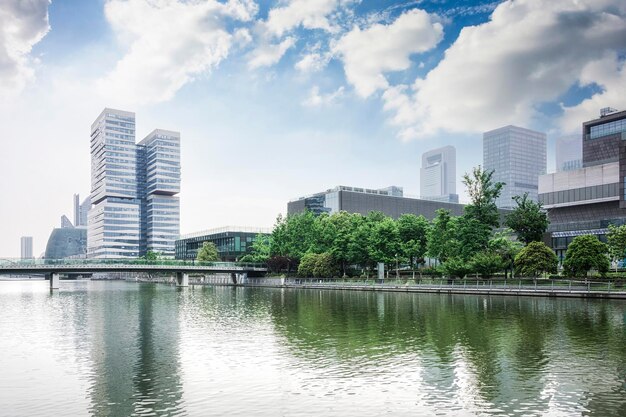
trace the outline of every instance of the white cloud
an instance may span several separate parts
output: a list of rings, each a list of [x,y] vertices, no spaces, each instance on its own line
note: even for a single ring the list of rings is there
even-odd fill
[[[282,57],[288,49],[294,46],[296,39],[293,37],[288,37],[278,44],[273,44],[263,40],[248,56],[248,64],[249,68],[253,69],[261,67],[271,66],[279,62]]]
[[[34,78],[33,59],[30,55],[33,46],[39,42],[46,35],[50,28],[48,18],[48,7],[51,0],[1,0],[0,5],[0,91],[4,93],[17,93],[22,90],[27,83]]]
[[[276,36],[280,36],[294,28],[300,25],[308,29],[322,29],[330,32],[334,30],[327,17],[330,13],[334,11],[339,4],[339,0],[289,0],[285,6],[271,9],[268,15],[266,26],[269,33]]]
[[[98,81],[98,87],[103,96],[127,105],[168,101],[184,85],[215,67],[228,55],[233,39],[224,27],[223,19],[227,17],[245,21],[251,19],[256,12],[256,5],[248,0],[220,3],[214,0],[201,1],[155,0],[109,0],[105,5],[105,15],[121,44],[127,51],[108,75]]]
[[[343,62],[347,80],[353,85],[360,96],[367,97],[379,89],[386,89],[389,84],[383,72],[406,70],[411,64],[410,55],[430,50],[438,44],[443,35],[443,29],[441,24],[434,21],[432,17],[423,10],[414,9],[400,15],[395,21],[388,25],[380,24],[375,24],[363,30],[356,27],[340,39],[333,48],[333,52],[337,54]]]
[[[319,86],[313,86],[310,91],[309,96],[301,104],[308,107],[318,107],[328,105],[336,102],[339,98],[343,96],[344,92],[344,87],[342,86],[333,92],[326,94],[320,94]]]
[[[580,132],[581,122],[587,120],[597,117],[601,108],[608,107],[612,107],[621,110],[626,110],[626,64],[625,60],[619,61],[615,53],[608,53],[605,57],[599,60],[591,62],[583,67],[581,74],[580,81],[581,85],[588,85],[594,83],[602,86],[602,92],[595,94],[591,97],[574,106],[568,107],[564,107],[564,114],[560,121],[560,127],[563,132]]]
[[[386,109],[394,111],[392,122],[401,127],[400,136],[406,139],[432,134],[442,130],[457,132],[478,132],[509,124],[529,124],[537,114],[536,105],[556,100],[578,82],[585,84],[595,82],[607,89],[602,97],[619,97],[618,90],[624,92],[623,67],[613,59],[607,67],[607,53],[624,48],[626,37],[626,3],[621,0],[567,0],[551,2],[536,0],[518,0],[501,3],[494,11],[489,22],[474,27],[465,27],[438,65],[422,79],[417,79],[411,88],[400,86],[390,88],[384,95]],[[603,102],[598,95],[593,104]],[[573,114],[574,109],[568,109],[568,114]]]
[[[313,52],[303,55],[302,57],[295,65],[296,69],[303,73],[309,73],[321,71],[327,65],[330,60],[330,54],[318,52]]]

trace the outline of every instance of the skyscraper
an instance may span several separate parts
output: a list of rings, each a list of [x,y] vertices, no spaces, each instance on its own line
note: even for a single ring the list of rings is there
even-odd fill
[[[484,170],[489,171],[494,170],[493,181],[506,183],[496,203],[499,208],[512,208],[516,206],[512,198],[517,195],[528,193],[530,199],[537,201],[538,195],[538,176],[546,173],[546,134],[510,125],[483,133],[483,152]]]
[[[137,145],[141,172],[144,173],[142,192],[142,244],[146,245],[145,249],[163,254],[167,256],[174,256],[175,242],[180,233],[179,227],[180,219],[180,204],[179,199],[176,195],[180,192],[180,136],[178,132],[156,129]]]
[[[556,171],[559,172],[576,170],[582,168],[582,139],[580,135],[570,135],[568,136],[561,137],[556,140]]]
[[[20,238],[21,248],[21,259],[32,259],[33,257],[33,238],[30,236],[24,236]]]
[[[420,179],[420,195],[422,199],[452,202],[458,202],[458,196],[456,193],[456,149],[452,146],[447,146],[436,149],[425,152],[422,156],[422,161]]]
[[[176,195],[180,188],[180,135],[176,132],[156,130],[139,144],[135,144],[135,113],[105,108],[92,125],[91,142],[92,176],[91,207],[88,217],[88,256],[102,258],[133,257],[141,256],[150,250],[174,255],[174,241],[179,231],[179,203]]]
[[[73,198],[74,214],[74,227],[86,227],[88,222],[88,213],[91,207],[91,199],[88,195],[81,204],[79,194],[74,194]]]

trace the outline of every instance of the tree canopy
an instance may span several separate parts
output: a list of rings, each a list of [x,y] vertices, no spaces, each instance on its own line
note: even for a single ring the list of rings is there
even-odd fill
[[[202,247],[198,251],[196,260],[200,262],[212,262],[219,261],[219,257],[216,245],[212,242],[204,242]]]
[[[514,231],[517,235],[518,239],[526,244],[533,242],[538,242],[542,240],[543,235],[547,229],[549,224],[547,213],[543,211],[541,203],[536,202],[528,198],[528,192],[521,196],[514,196],[513,199],[516,203],[516,206],[511,213],[506,216],[505,225]]]
[[[536,277],[543,273],[557,273],[558,260],[553,250],[548,247],[542,242],[530,242],[523,248],[515,258],[515,266],[519,274],[523,276],[529,276]]]
[[[608,251],[607,245],[600,241],[596,235],[584,235],[575,237],[568,247],[563,263],[564,271],[567,275],[574,276],[586,276],[590,270],[594,269],[605,275],[609,268]]]

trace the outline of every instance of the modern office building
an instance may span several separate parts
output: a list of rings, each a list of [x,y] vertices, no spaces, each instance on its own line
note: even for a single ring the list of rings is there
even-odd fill
[[[88,213],[91,207],[91,201],[90,196],[86,197],[81,204],[79,194],[74,194],[73,198],[74,212],[74,227],[87,227],[88,223]]]
[[[138,146],[141,171],[145,177],[141,179],[145,185],[142,190],[142,245],[145,244],[145,250],[161,253],[166,256],[174,256],[175,241],[179,237],[180,211],[180,201],[177,195],[180,191],[180,133],[157,129],[150,133]]]
[[[166,136],[175,140],[158,137],[162,131],[155,131],[139,144],[135,144],[135,114],[130,112],[105,108],[92,125],[91,130],[92,187],[90,199],[91,208],[88,215],[88,257],[101,258],[138,257],[150,250],[162,252],[166,255],[174,255],[174,239],[162,237],[170,235],[156,229],[178,230],[178,204],[165,203],[166,208],[155,207],[155,199],[165,198],[169,199],[177,193],[180,187],[180,172],[179,133],[169,131]],[[154,216],[161,217],[161,213],[155,213],[154,209],[166,211],[168,220],[155,219]],[[175,152],[171,152],[172,142],[177,144]],[[171,170],[162,168],[167,165]],[[149,213],[152,219],[148,223]]]
[[[462,215],[464,205],[455,203],[427,200],[403,196],[402,187],[393,187],[397,193],[389,192],[390,188],[380,189],[372,189],[343,186],[338,186],[331,189],[293,200],[288,203],[288,215],[304,212],[306,209],[316,214],[327,213],[332,214],[340,211],[344,211],[366,215],[372,211],[380,211],[389,216],[396,218],[403,214],[408,213],[425,216],[430,219],[435,217],[437,209],[442,208],[450,210],[453,215]]]
[[[420,195],[422,199],[458,203],[458,196],[456,193],[456,149],[452,146],[446,146],[441,148],[436,149],[425,152],[422,156],[422,163],[420,173]]]
[[[175,259],[194,260],[197,256],[198,250],[203,246],[204,242],[211,242],[215,244],[217,248],[219,257],[223,261],[235,261],[251,251],[252,244],[259,234],[269,235],[272,229],[250,227],[230,226],[220,228],[206,230],[181,236],[175,243],[176,251]]]
[[[22,236],[20,240],[21,254],[21,259],[32,259],[33,257],[33,238],[30,236]]]
[[[626,111],[619,112],[603,109],[599,118],[582,123],[583,152],[582,163],[583,167],[577,170],[559,172],[542,176],[539,180],[539,199],[547,210],[550,222],[548,230],[550,243],[561,260],[564,256],[567,247],[574,237],[585,234],[596,235],[605,242],[609,224],[619,225],[626,224],[626,202],[624,198],[624,189],[626,182]]]
[[[576,170],[582,168],[582,138],[580,134],[575,135],[572,135],[561,137],[556,140],[556,146],[555,150],[556,158],[556,172]]]
[[[510,125],[483,133],[483,164],[486,171],[494,171],[493,181],[506,183],[496,203],[499,208],[515,208],[514,196],[528,194],[530,198],[536,201],[538,197],[538,177],[546,173],[546,134]]]

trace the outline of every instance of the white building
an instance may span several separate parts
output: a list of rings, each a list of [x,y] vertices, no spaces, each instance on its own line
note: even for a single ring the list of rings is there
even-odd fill
[[[150,135],[139,145],[135,143],[135,114],[130,112],[105,108],[93,124],[91,130],[91,158],[92,162],[91,185],[91,208],[88,215],[88,257],[101,258],[138,257],[150,249],[174,255],[174,239],[169,243],[154,246],[148,244],[148,236],[153,236],[152,227],[161,224],[161,207],[154,207],[151,195],[157,195],[167,183],[166,177],[178,182],[175,189],[168,189],[169,197],[177,194],[180,187],[180,168],[179,133],[169,132],[176,140],[162,139],[177,144],[175,153],[161,150],[170,146],[148,140]],[[179,226],[178,201],[176,201],[175,215],[164,215],[177,224],[167,228],[177,231]],[[147,224],[148,213],[155,222]],[[170,166],[172,171],[165,170],[160,166]],[[147,200],[151,201],[149,214]],[[159,208],[159,213],[153,212],[155,208]],[[169,163],[160,163],[165,159]]]
[[[485,171],[494,171],[492,181],[505,183],[501,195],[496,202],[498,208],[515,208],[514,196],[521,195],[528,193],[530,199],[537,201],[538,197],[538,177],[546,173],[546,134],[510,125],[483,133],[483,162]]]
[[[420,195],[422,199],[452,202],[458,202],[458,196],[456,193],[456,149],[452,146],[447,146],[436,149],[425,152],[422,156],[422,162],[420,176]]]

